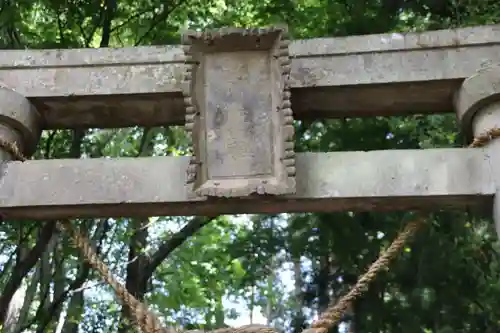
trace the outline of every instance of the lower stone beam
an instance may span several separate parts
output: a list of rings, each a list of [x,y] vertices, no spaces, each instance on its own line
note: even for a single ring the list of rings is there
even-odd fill
[[[69,217],[117,217],[179,215],[207,215],[250,213],[310,212],[393,210],[406,210],[420,208],[439,208],[445,206],[462,206],[486,203],[491,204],[495,191],[488,149],[431,149],[427,150],[397,150],[362,152],[311,153],[297,154],[297,194],[280,197],[267,196],[241,199],[217,199],[191,198],[189,186],[185,185],[186,173],[189,157],[170,157],[64,160],[45,160],[5,163],[0,181],[0,213],[4,219],[51,219]]]

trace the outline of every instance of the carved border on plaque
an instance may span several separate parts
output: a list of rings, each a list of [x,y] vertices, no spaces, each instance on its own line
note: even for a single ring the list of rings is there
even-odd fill
[[[193,73],[196,69],[197,65],[194,61],[191,49],[190,40],[183,34],[182,39],[184,57],[185,71],[182,80],[182,91],[185,109],[185,129],[187,133],[191,137],[193,144],[193,154],[190,159],[187,169],[187,178],[186,182],[189,186],[194,183],[196,179],[197,169],[198,164],[197,159],[196,148],[194,144],[197,141],[195,136],[198,131],[196,131],[195,127],[198,123],[197,118],[199,118],[199,111],[195,104],[194,96],[191,95],[194,91],[194,87]]]
[[[237,197],[246,196],[254,193],[275,195],[295,193],[296,182],[295,177],[296,172],[295,165],[293,115],[291,105],[290,81],[291,63],[289,52],[289,38],[287,26],[280,25],[267,28],[226,28],[210,30],[201,32],[189,30],[183,33],[182,40],[184,54],[185,70],[183,78],[182,87],[185,109],[185,127],[193,142],[193,154],[187,168],[187,179],[186,183],[193,186],[193,192],[198,196]],[[200,110],[197,104],[196,87],[196,77],[204,52],[213,52],[258,50],[259,46],[255,44],[255,38],[272,35],[276,35],[273,45],[268,49],[279,65],[280,74],[281,100],[276,111],[279,117],[281,125],[279,129],[273,128],[273,132],[279,139],[274,141],[277,146],[273,147],[274,153],[279,158],[280,170],[274,172],[275,177],[271,179],[254,178],[241,180],[231,179],[232,186],[225,186],[218,180],[203,179],[203,166],[199,135],[205,135],[203,128]],[[272,163],[276,167],[277,163]],[[213,47],[216,42],[217,46]]]

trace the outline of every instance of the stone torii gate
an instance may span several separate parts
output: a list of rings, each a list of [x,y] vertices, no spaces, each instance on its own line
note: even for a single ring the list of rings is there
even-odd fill
[[[322,38],[290,42],[285,28],[253,29],[224,29],[207,32],[188,32],[183,35],[183,47],[144,47],[113,49],[45,50],[4,51],[0,56],[0,158],[3,162],[0,183],[0,214],[7,219],[56,219],[86,217],[178,215],[213,215],[236,213],[325,212],[344,210],[404,210],[450,206],[493,206],[495,220],[500,223],[500,173],[495,169],[500,163],[500,144],[498,140],[481,149],[438,149],[294,154],[293,119],[399,115],[456,111],[467,139],[480,138],[478,146],[490,140],[484,133],[500,137],[500,129],[494,130],[500,121],[500,62],[500,25],[473,28],[406,34],[390,34],[340,38]],[[183,123],[193,137],[193,157],[163,157],[67,160],[23,160],[35,151],[42,129],[99,127],[154,126]],[[415,230],[415,224],[406,229],[339,303],[320,317],[307,333],[326,333],[348,305]],[[112,277],[82,237],[77,234],[72,237],[90,262],[113,288],[122,301],[130,306],[137,322],[144,332],[170,332]],[[270,328],[243,328],[237,332],[274,333]],[[71,224],[59,222],[61,229],[71,229]]]
[[[494,168],[500,161],[500,143],[493,143],[484,149],[442,149],[315,153],[293,154],[290,103],[295,119],[402,115],[414,113],[437,113],[455,110],[468,139],[500,122],[500,69],[494,66],[500,62],[500,26],[489,26],[419,33],[371,35],[342,38],[320,38],[288,42],[280,29],[248,31],[244,37],[237,31],[220,31],[213,36],[186,33],[185,42],[192,45],[109,49],[38,50],[13,50],[0,52],[1,139],[17,144],[27,156],[35,150],[42,129],[143,126],[182,124],[186,113],[188,131],[195,128],[193,141],[198,160],[193,165],[188,157],[153,157],[143,158],[34,160],[4,163],[0,183],[0,214],[7,219],[49,219],[79,217],[231,214],[355,210],[406,210],[423,207],[492,205],[500,181],[500,173]],[[211,198],[206,195],[243,196],[244,198]],[[279,195],[245,196],[252,191]],[[4,151],[0,157],[7,162],[11,157]]]

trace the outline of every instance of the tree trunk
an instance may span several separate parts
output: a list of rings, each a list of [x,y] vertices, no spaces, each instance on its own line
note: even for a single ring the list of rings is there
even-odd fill
[[[317,278],[318,296],[318,313],[322,313],[328,306],[330,302],[330,269],[331,271],[330,262],[330,246],[329,232],[330,228],[329,224],[321,220],[319,228],[319,244],[321,253],[319,261],[320,265],[318,274]]]
[[[145,257],[142,253],[142,249],[145,248],[148,233],[147,224],[147,220],[141,219],[132,219],[130,222],[133,234],[130,238],[129,247],[128,264],[126,268],[126,287],[129,292],[138,299],[142,301],[146,292],[148,279],[144,276],[146,264],[147,262]],[[130,330],[131,324],[127,323],[130,316],[130,310],[125,306],[122,307],[121,316],[122,320],[119,328],[118,333],[126,333]]]
[[[45,250],[55,230],[55,223],[51,222],[46,222],[41,229],[38,237],[35,246],[29,250],[27,254],[22,258],[17,257],[16,264],[12,271],[10,278],[5,285],[1,293],[0,300],[0,323],[5,325],[6,314],[7,316],[7,310],[10,305],[13,296],[21,285],[23,280],[28,274],[31,269],[35,266],[38,260]]]
[[[294,281],[294,290],[295,302],[293,311],[292,324],[292,333],[298,333],[302,332],[305,327],[305,321],[306,319],[302,310],[303,305],[303,287],[302,270],[300,258],[300,254],[295,254],[292,259],[293,263]]]
[[[273,319],[274,315],[273,310],[274,305],[273,302],[273,288],[274,282],[276,278],[275,274],[276,262],[274,255],[271,259],[269,264],[267,284],[267,297],[266,308],[265,313],[267,322],[267,326],[271,326]]]
[[[16,291],[12,297],[7,309],[7,310],[3,327],[5,333],[14,333],[18,324],[21,311],[24,306],[24,301],[26,293],[26,289],[23,283]]]
[[[64,319],[64,323],[61,330],[61,333],[78,333],[79,324],[83,314],[84,308],[84,289],[80,288],[78,291],[74,292],[69,302],[67,310],[66,318]]]

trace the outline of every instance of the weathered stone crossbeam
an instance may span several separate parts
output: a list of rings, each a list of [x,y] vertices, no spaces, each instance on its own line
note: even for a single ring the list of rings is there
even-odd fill
[[[339,211],[405,210],[419,208],[438,208],[448,206],[480,205],[484,203],[491,205],[495,190],[489,149],[432,149],[428,150],[403,150],[360,152],[306,153],[297,155],[297,191],[296,195],[234,199],[189,199],[189,187],[185,183],[186,168],[189,162],[189,157],[166,157],[127,159],[50,160],[5,163],[0,184],[0,214],[6,218],[20,218],[43,219],[69,217],[146,216],[177,215],[204,215],[242,213],[268,213],[320,211],[324,212]]]
[[[295,41],[290,45],[292,102],[295,119],[356,116],[395,115],[413,113],[453,111],[452,98],[464,79],[474,74],[478,70],[500,61],[500,25],[420,33],[372,35],[342,38],[322,38]],[[0,55],[0,84],[16,91],[30,100],[42,115],[44,128],[106,127],[147,126],[184,123],[184,107],[181,94],[181,82],[184,69],[182,48],[174,46],[110,49],[34,50],[3,51]]]

